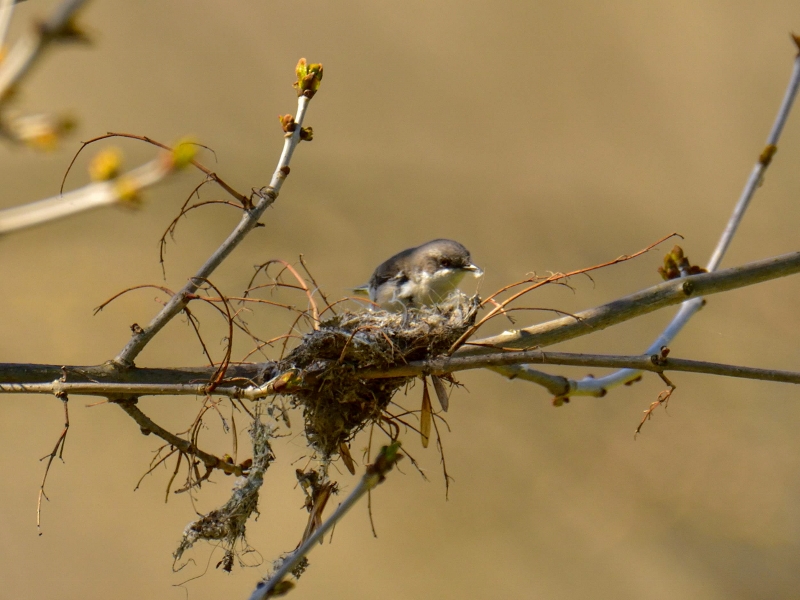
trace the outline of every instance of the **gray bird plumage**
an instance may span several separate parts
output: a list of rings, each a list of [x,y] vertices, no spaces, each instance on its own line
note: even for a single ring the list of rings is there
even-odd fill
[[[465,274],[472,273],[476,278],[483,274],[482,269],[472,264],[469,251],[461,244],[455,241],[446,239],[436,239],[416,247],[403,250],[379,265],[375,270],[367,285],[356,289],[368,293],[371,300],[387,310],[398,311],[410,306],[433,305],[445,299],[451,292],[455,290]]]

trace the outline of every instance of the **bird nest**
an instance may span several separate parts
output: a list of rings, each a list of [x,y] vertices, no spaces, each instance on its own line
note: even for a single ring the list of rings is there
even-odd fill
[[[479,298],[455,293],[440,305],[406,309],[402,314],[376,310],[358,313],[344,312],[320,323],[319,328],[305,335],[300,345],[276,365],[278,373],[292,372],[295,376],[289,392],[293,406],[302,408],[305,422],[305,433],[310,444],[326,458],[333,456],[359,431],[368,424],[378,422],[394,394],[414,377],[362,378],[359,374],[365,370],[386,369],[411,362],[433,359],[445,353],[475,321],[479,304]]]

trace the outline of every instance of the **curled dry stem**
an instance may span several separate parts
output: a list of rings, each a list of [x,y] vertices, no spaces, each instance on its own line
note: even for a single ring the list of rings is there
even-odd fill
[[[68,175],[77,158],[86,147],[94,143],[105,139],[117,137],[127,138],[142,141],[172,153],[175,150],[171,147],[146,136],[117,132],[109,132],[107,134],[93,138],[85,142],[82,142],[81,146],[75,154],[66,171],[62,180],[61,191],[63,193],[64,186]],[[193,159],[188,162],[195,167],[216,183],[224,190],[238,201],[242,207],[249,210],[253,206],[250,198],[238,192],[229,185],[216,174],[201,164],[199,161]],[[201,144],[194,144],[209,150],[213,152],[211,149]]]
[[[226,320],[228,328],[228,333],[225,350],[224,358],[219,364],[217,371],[212,378],[207,393],[210,395],[223,379],[230,363],[232,353],[234,329],[234,315],[232,314],[230,304],[219,289],[205,277],[201,279],[217,293],[222,302],[223,310],[215,302],[211,301],[200,295],[192,294],[187,300],[194,299],[198,299],[205,302],[221,313]]]
[[[447,355],[451,355],[470,339],[481,326],[498,314],[502,314],[510,303],[538,288],[551,283],[560,282],[573,276],[608,267],[636,258],[648,252],[665,241],[675,236],[682,237],[677,233],[672,233],[631,255],[623,255],[613,260],[567,273],[555,273],[542,279],[537,277],[520,281],[506,286],[495,292],[482,302],[481,307],[497,298],[498,295],[517,287],[530,283],[527,287],[514,293],[500,302],[482,318],[463,334],[450,348]]]
[[[135,486],[134,491],[138,490],[145,478],[153,472],[161,465],[165,463],[172,455],[179,451],[174,447],[169,444],[164,444],[156,451],[155,455],[151,461],[150,465],[146,472],[142,475]],[[162,452],[166,449],[170,450],[162,457]],[[167,487],[167,494],[169,490],[169,486]],[[172,480],[170,479],[170,484]]]
[[[248,285],[245,295],[246,298],[250,292],[265,286],[270,287],[288,287],[298,289],[303,291],[307,297],[311,313],[312,326],[316,331],[319,327],[319,318],[320,314],[313,294],[318,290],[315,283],[315,289],[311,290],[304,279],[290,263],[281,259],[272,259],[258,266]],[[278,264],[284,266],[282,271],[289,271],[297,282],[297,286],[283,284],[276,279],[280,277],[280,273],[275,277],[273,283],[267,284],[263,286],[254,286],[255,279],[259,273],[263,271],[266,275],[269,266],[273,264]],[[301,264],[305,267],[301,256]]]
[[[328,299],[316,281],[306,263],[303,255],[302,254],[299,256],[299,260],[304,271],[311,282],[313,286],[315,291],[319,294],[326,306],[325,310],[331,310],[335,316],[337,314],[333,307],[328,300]]]
[[[181,208],[178,215],[171,221],[167,228],[163,233],[159,241],[159,262],[162,268],[162,275],[166,277],[165,261],[166,257],[167,236],[174,240],[174,234],[181,218],[187,215],[190,211],[204,206],[215,205],[223,205],[232,207],[241,210],[240,206],[232,202],[224,200],[219,200],[201,201],[187,207],[188,200]],[[195,190],[199,189],[199,185]]]
[[[199,320],[194,315],[187,305],[183,311],[187,318],[188,323],[190,324],[201,347],[203,353],[206,357],[210,365],[214,365],[214,362],[210,352],[200,332]]]
[[[170,296],[174,296],[174,291],[166,287],[152,284],[142,284],[127,288],[119,292],[106,300],[94,309],[93,314],[96,315],[107,307],[110,303],[129,292],[141,289],[156,289],[161,291]]]

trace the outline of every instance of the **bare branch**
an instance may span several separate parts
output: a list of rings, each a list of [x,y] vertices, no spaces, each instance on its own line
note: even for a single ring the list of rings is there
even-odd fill
[[[5,39],[11,19],[13,15],[15,0],[0,0],[0,48],[5,47]]]
[[[747,181],[726,227],[707,265],[707,270],[712,272],[717,270],[725,254],[757,188],[763,183],[765,173],[778,149],[778,142],[800,86],[800,53],[795,59],[790,79],[784,97],[765,145]],[[662,346],[669,346],[683,327],[702,306],[702,299],[698,298],[683,305],[663,332],[646,350],[646,354],[656,353]],[[587,392],[603,390],[633,381],[639,376],[638,372],[626,369],[602,378],[586,378],[579,382],[579,388]],[[800,47],[797,37],[792,36],[796,46]]]
[[[175,172],[171,163],[162,156],[140,166],[135,169],[112,180],[95,182],[70,192],[42,200],[10,208],[0,211],[0,235],[69,216],[86,210],[130,201],[136,193],[161,181],[169,174]]]
[[[63,379],[62,383],[77,384],[81,383],[102,384],[149,384],[158,385],[183,384],[200,386],[208,384],[217,371],[217,367],[136,368],[123,371],[110,363],[93,366],[71,366],[0,363],[0,393],[54,393],[52,389],[36,388],[40,384],[50,385],[54,380]],[[250,384],[259,380],[265,372],[269,372],[271,363],[260,364],[235,364],[228,367],[226,381],[240,381]],[[110,388],[106,392],[110,394],[116,393]],[[101,391],[98,395],[104,395]]]
[[[35,32],[27,35],[18,41],[10,51],[0,67],[0,101],[6,96],[10,88],[18,84],[30,71],[47,47],[56,40],[79,39],[79,32],[71,21],[86,0],[65,0],[54,12],[48,20],[41,24]]]
[[[373,369],[361,371],[358,376],[363,379],[370,379],[432,375],[439,375],[459,371],[486,368],[498,369],[505,366],[532,364],[541,364],[609,368],[627,368],[658,373],[666,371],[681,371],[768,381],[800,384],[800,372],[766,369],[676,358],[663,358],[660,354],[648,355],[605,355],[559,352],[547,352],[540,350],[524,350],[513,352],[499,352],[490,354],[457,358],[444,358],[413,362],[388,369]],[[577,395],[573,390],[569,389],[556,395],[562,396]],[[550,381],[543,381],[542,385],[549,387]],[[558,377],[563,381],[569,381],[564,378]]]
[[[231,463],[201,450],[189,441],[179,437],[164,429],[147,417],[136,405],[136,400],[129,398],[115,401],[140,427],[143,433],[153,433],[188,456],[200,459],[208,469],[218,469],[229,474],[242,475],[242,467]]]
[[[403,456],[399,453],[400,441],[396,441],[391,444],[382,448],[374,463],[368,466],[364,475],[352,492],[339,506],[335,512],[311,534],[299,548],[289,556],[285,558],[280,568],[266,581],[261,581],[248,600],[264,600],[284,593],[293,587],[293,583],[284,579],[298,567],[310,551],[325,535],[349,510],[356,503],[366,494],[385,480],[386,475]]]
[[[134,360],[152,338],[175,316],[181,312],[188,302],[188,296],[196,292],[201,282],[206,280],[257,224],[264,212],[277,198],[282,185],[290,170],[289,166],[293,152],[300,140],[302,125],[310,99],[302,94],[298,98],[298,108],[296,118],[297,128],[285,138],[284,148],[269,186],[258,193],[260,200],[254,208],[245,211],[239,224],[229,236],[198,271],[156,316],[146,328],[139,332],[135,332],[128,343],[113,361],[123,367],[131,367]]]
[[[149,137],[121,132],[108,132],[108,133],[91,139],[82,143],[81,147],[76,153],[65,174],[62,183],[62,190],[67,176],[72,166],[80,153],[89,145],[101,140],[117,137],[127,138],[142,141],[155,146],[171,153],[175,151],[170,147]],[[207,177],[204,183],[208,181],[214,181],[228,193],[240,202],[241,205],[249,208],[251,207],[250,199],[242,194],[235,190],[217,175],[194,158],[188,162],[205,174]],[[209,148],[201,144],[193,143],[195,145],[214,152]],[[194,193],[204,184],[200,184],[193,192]],[[181,216],[186,205],[183,205],[181,212]]]
[[[577,313],[575,317],[564,317],[523,329],[505,332],[496,336],[470,341],[454,353],[453,357],[470,356],[489,353],[499,349],[544,347],[585,335],[654,311],[662,308],[689,300],[693,303],[702,303],[702,296],[723,292],[782,277],[800,272],[800,252],[795,252],[711,273],[700,274],[665,282],[598,307]]]
[[[6,54],[5,38],[15,2],[3,0],[0,4],[0,77],[0,135],[14,143],[22,143],[40,150],[53,150],[63,135],[74,128],[74,119],[65,115],[59,116],[51,114],[12,114],[5,110],[15,97],[25,77],[29,75],[44,55],[44,51],[56,42],[88,42],[88,36],[77,26],[75,15],[86,0],[64,0],[56,9],[49,19],[36,23],[21,36]]]

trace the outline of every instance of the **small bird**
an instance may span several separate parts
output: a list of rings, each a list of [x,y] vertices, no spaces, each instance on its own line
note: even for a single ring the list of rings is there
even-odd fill
[[[478,278],[483,275],[483,271],[472,263],[469,251],[461,244],[455,241],[446,239],[436,239],[416,247],[407,249],[391,257],[376,268],[368,283],[355,289],[357,293],[368,294],[370,299],[384,309],[398,313],[408,307],[418,307],[424,305],[433,305],[443,300],[456,289],[467,272]]]

